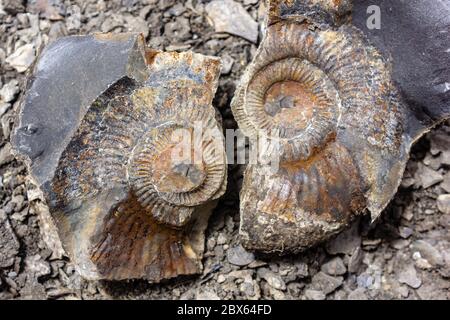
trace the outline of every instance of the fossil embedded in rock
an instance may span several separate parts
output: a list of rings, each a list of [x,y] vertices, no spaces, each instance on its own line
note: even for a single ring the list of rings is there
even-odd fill
[[[42,53],[36,64],[20,109],[12,141],[18,153],[23,156],[36,183],[43,191],[63,245],[84,278],[113,280],[144,278],[154,282],[180,275],[201,272],[201,260],[204,248],[204,231],[217,199],[223,194],[226,184],[226,167],[223,137],[211,103],[217,87],[220,65],[219,59],[189,52],[183,53],[167,53],[146,49],[142,35],[126,34],[99,34],[62,38],[48,46]],[[188,152],[179,157],[181,142],[174,138],[177,134],[188,141]]]
[[[429,91],[425,80],[414,81],[419,87],[411,86],[413,70],[408,74],[399,70],[393,75],[390,57],[394,66],[405,57],[413,64],[418,53],[402,52],[392,36],[378,41],[385,44],[383,52],[369,43],[366,35],[350,23],[351,1],[311,0],[272,0],[269,4],[267,31],[254,59],[243,76],[232,103],[233,113],[241,129],[250,138],[264,138],[274,145],[262,153],[278,153],[280,162],[277,172],[270,165],[250,164],[246,170],[241,196],[241,237],[247,248],[271,252],[301,251],[338,233],[367,208],[375,219],[387,205],[395,193],[400,182],[412,143],[436,123],[450,115],[449,92],[436,92],[428,98],[439,103],[416,104],[421,85],[424,93]],[[441,60],[428,59],[428,67],[435,75],[435,81],[449,79],[448,57],[439,52]],[[450,10],[441,3],[433,6],[436,33],[449,22],[437,19],[439,11]],[[395,18],[384,26],[383,34],[392,34],[395,30]],[[396,5],[397,14],[405,11],[401,7],[409,8],[409,2]],[[436,38],[435,42],[442,44],[444,40]],[[416,13],[415,18],[420,22],[420,13]],[[408,40],[398,40],[406,46]]]

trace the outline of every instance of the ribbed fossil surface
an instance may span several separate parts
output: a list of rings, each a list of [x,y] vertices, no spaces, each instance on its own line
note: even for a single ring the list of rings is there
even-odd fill
[[[180,275],[195,274],[202,270],[201,260],[204,248],[204,232],[209,217],[217,199],[223,194],[226,186],[226,169],[224,143],[214,109],[211,105],[217,86],[220,64],[218,59],[188,52],[184,53],[167,53],[146,49],[142,36],[131,34],[100,34],[91,36],[69,37],[58,40],[44,50],[35,66],[20,112],[12,142],[28,163],[33,177],[44,193],[63,245],[85,278],[117,280],[137,278],[144,278],[155,282]],[[184,138],[193,136],[188,148],[196,153],[196,161],[173,157],[181,143],[173,138],[178,131]],[[216,140],[203,133],[195,140],[194,134],[198,125],[203,132],[217,132]],[[194,148],[194,140],[199,144],[202,148]]]
[[[281,252],[300,251],[327,239],[341,231],[358,215],[369,209],[374,220],[386,206],[396,191],[405,167],[411,145],[426,129],[450,114],[448,105],[433,120],[414,127],[417,120],[411,111],[411,107],[404,102],[392,78],[390,62],[366,40],[364,34],[350,23],[350,1],[302,0],[274,0],[269,3],[268,28],[254,59],[243,76],[232,103],[233,113],[240,127],[246,135],[254,140],[264,138],[270,143],[262,152],[264,157],[272,159],[279,155],[279,170],[261,163],[248,165],[241,194],[241,236],[246,247],[267,252]]]

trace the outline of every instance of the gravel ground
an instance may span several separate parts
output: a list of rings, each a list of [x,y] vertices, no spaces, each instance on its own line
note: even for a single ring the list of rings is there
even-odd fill
[[[228,17],[220,14],[220,6],[209,6],[206,0],[177,1],[173,0],[93,0],[85,1],[39,0],[30,1],[0,0],[0,299],[278,299],[450,299],[450,194],[450,132],[450,123],[441,125],[418,142],[414,148],[399,192],[379,221],[371,224],[368,217],[363,217],[348,230],[331,241],[299,255],[282,257],[259,256],[245,251],[239,244],[238,234],[239,218],[237,205],[243,167],[230,165],[228,192],[220,202],[211,219],[207,234],[203,274],[195,277],[184,277],[152,285],[142,281],[120,282],[88,282],[79,277],[67,257],[59,257],[47,247],[42,235],[36,205],[40,203],[39,195],[28,181],[25,166],[13,157],[10,150],[9,137],[28,66],[33,62],[37,49],[57,37],[101,31],[110,32],[138,31],[144,33],[151,47],[166,50],[189,50],[222,57],[224,65],[217,95],[214,104],[222,114],[225,128],[236,128],[229,106],[237,81],[256,50],[255,38],[260,38],[263,4],[257,0],[224,1],[238,12],[232,21],[219,21]],[[236,35],[215,32],[225,30]]]

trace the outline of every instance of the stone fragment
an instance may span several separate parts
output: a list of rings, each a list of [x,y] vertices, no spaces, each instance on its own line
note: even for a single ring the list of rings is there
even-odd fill
[[[166,36],[172,39],[175,39],[181,41],[188,39],[191,35],[189,20],[183,17],[178,17],[175,21],[167,23],[164,28]]]
[[[0,102],[0,118],[10,109],[11,105],[12,104],[8,103]]]
[[[35,49],[33,44],[26,44],[16,49],[16,51],[6,58],[6,62],[20,73],[24,72],[30,67],[34,60],[35,56]]]
[[[316,290],[306,289],[304,295],[305,293],[305,297],[309,300],[324,300],[326,299],[326,295],[321,291]]]
[[[407,284],[409,286],[415,289],[419,288],[420,287],[422,283],[421,279],[417,276],[417,273],[415,268],[414,265],[410,264],[404,264],[400,270],[398,272],[398,281],[401,283]]]
[[[52,4],[56,1],[48,0],[37,0],[35,5],[36,7],[37,13],[38,11],[41,15],[41,16],[53,21],[62,20],[63,18],[60,13],[60,10]]]
[[[326,248],[327,252],[334,255],[343,253],[348,254],[352,254],[355,249],[361,245],[361,237],[359,233],[359,222],[355,222],[349,229],[345,230],[333,239],[326,243]]]
[[[437,204],[439,211],[445,214],[450,214],[450,194],[446,194],[442,195],[439,195],[437,199]]]
[[[221,57],[222,61],[222,66],[221,73],[222,75],[226,75],[230,73],[234,63],[234,60],[230,55],[226,54]]]
[[[401,250],[407,247],[410,243],[410,241],[405,239],[397,239],[392,241],[391,240],[390,244],[394,249]]]
[[[424,165],[419,165],[419,167],[415,175],[417,186],[421,186],[422,188],[426,189],[434,185],[443,181],[443,179],[442,175],[438,172]]]
[[[444,260],[442,255],[441,254],[437,249],[427,242],[423,240],[417,240],[412,244],[411,249],[414,253],[416,251],[420,253],[421,257],[422,257],[428,261],[432,266],[441,266],[444,264]]]
[[[374,277],[371,275],[365,272],[360,274],[359,274],[356,279],[356,280],[358,287],[365,288],[365,289],[370,288],[373,286],[374,282]]]
[[[0,101],[2,100],[5,102],[12,102],[18,93],[19,91],[19,84],[18,80],[14,79],[13,79],[3,86],[0,91]]]
[[[431,135],[430,142],[431,146],[430,147],[430,152],[434,155],[436,155],[442,152],[450,150],[450,139],[449,135],[444,132],[433,132]]]
[[[214,291],[208,290],[202,290],[204,291],[199,291],[196,295],[196,300],[220,300],[220,298]]]
[[[317,274],[313,276],[311,283],[311,289],[317,290],[322,292],[327,295],[335,290],[342,285],[343,281],[343,277],[333,277],[328,275],[323,272],[318,272]]]
[[[364,255],[363,251],[360,247],[356,247],[358,248],[355,248],[349,259],[348,266],[348,271],[351,273],[356,273],[359,269],[362,263]]]
[[[37,278],[47,275],[51,273],[51,269],[49,264],[45,261],[43,260],[41,256],[37,254],[38,255],[34,255],[26,257],[25,262],[25,266],[27,271]]]
[[[440,185],[441,188],[445,190],[445,192],[450,193],[450,171],[446,173],[443,178],[443,182]]]
[[[9,267],[13,265],[15,257],[18,255],[20,244],[16,236],[4,211],[0,208],[0,268],[4,268]]]
[[[12,148],[10,143],[8,143],[1,147],[0,148],[0,167],[3,165],[7,164],[12,161],[13,161],[14,157],[12,153]]]
[[[348,300],[368,300],[368,298],[366,294],[365,295],[365,290],[362,288],[358,288],[348,294]]]
[[[399,234],[402,238],[406,239],[410,237],[413,233],[413,231],[412,229],[408,227],[400,226],[399,229]]]
[[[427,156],[423,159],[423,163],[427,166],[434,170],[438,170],[441,167],[442,163],[441,156],[435,157],[429,154],[427,154]]]
[[[301,278],[305,278],[309,276],[309,271],[308,264],[304,262],[300,262],[295,264],[296,266],[296,271],[295,273],[297,277]]]
[[[230,263],[239,266],[244,266],[248,265],[254,261],[255,261],[254,253],[246,251],[242,246],[243,245],[238,245],[231,248],[227,251],[227,258]]]
[[[286,296],[285,293],[280,290],[276,289],[275,288],[270,286],[269,289],[270,294],[273,298],[275,300],[286,300]]]
[[[15,15],[19,13],[26,11],[25,10],[24,2],[16,0],[3,0],[2,2],[3,8],[5,11],[13,15]]]
[[[344,275],[347,271],[347,270],[341,258],[340,257],[336,257],[322,265],[321,268],[322,271],[329,275],[335,276]]]
[[[266,268],[259,268],[257,272],[258,276],[263,279],[273,288],[279,290],[285,290],[286,288],[285,282],[283,280],[279,275]]]
[[[241,4],[233,0],[214,0],[206,5],[205,9],[211,22],[214,27],[216,32],[224,32],[239,36],[256,44],[258,36],[258,25],[243,7]]]

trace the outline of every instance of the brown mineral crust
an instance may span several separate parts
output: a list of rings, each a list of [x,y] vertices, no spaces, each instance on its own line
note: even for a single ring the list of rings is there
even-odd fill
[[[271,174],[270,170],[256,166],[249,166],[245,173],[245,178],[241,194],[241,209],[243,213],[241,217],[241,236],[246,247],[267,252],[298,252],[314,245],[322,239],[338,232],[342,226],[351,222],[366,205],[364,197],[364,184],[360,177],[357,167],[348,151],[342,146],[337,143],[330,143],[316,158],[305,161],[300,161],[293,163],[282,163],[279,171],[275,174]]]
[[[205,229],[207,225],[207,216],[199,217],[189,223],[191,225],[179,230],[162,225],[153,219],[150,214],[146,212],[135,196],[131,195],[112,209],[110,213],[104,218],[103,229],[92,238],[93,247],[91,253],[92,262],[96,265],[98,272],[103,279],[118,280],[133,278],[144,278],[153,282],[158,282],[163,279],[169,279],[181,274],[186,275],[198,273],[202,269],[199,257],[203,250],[203,243],[190,238],[193,224],[201,224],[200,229]]]

